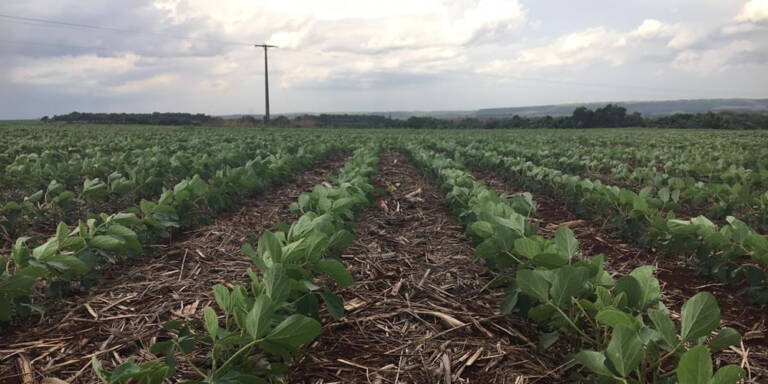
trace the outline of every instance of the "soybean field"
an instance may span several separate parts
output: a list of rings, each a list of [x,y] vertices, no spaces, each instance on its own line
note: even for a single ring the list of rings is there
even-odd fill
[[[0,383],[574,383],[768,383],[768,133],[749,131],[623,129],[557,130],[452,130],[263,128],[50,124],[0,123],[0,365]]]

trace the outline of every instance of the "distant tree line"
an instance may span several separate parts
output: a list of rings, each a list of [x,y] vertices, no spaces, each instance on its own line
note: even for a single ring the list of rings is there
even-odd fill
[[[291,119],[281,115],[269,122],[269,126],[286,127],[310,127],[389,128],[434,129],[513,129],[532,128],[536,129],[575,128],[649,127],[666,128],[750,129],[768,129],[768,114],[757,113],[712,112],[691,114],[682,113],[659,117],[644,117],[639,113],[627,113],[626,108],[610,103],[604,107],[593,110],[582,106],[575,109],[570,116],[548,116],[530,117],[516,116],[505,118],[475,118],[441,119],[430,117],[410,117],[407,121],[379,115],[337,114],[303,115]],[[263,120],[248,115],[235,119],[224,119],[203,114],[173,113],[157,113],[146,114],[124,113],[87,113],[73,112],[66,115],[57,115],[52,118],[44,117],[44,121],[80,123],[177,125],[244,126],[264,126]]]
[[[48,121],[74,123],[115,124],[138,124],[161,125],[199,125],[219,119],[215,117],[203,114],[177,113],[162,113],[158,112],[150,113],[89,113],[73,112],[65,115],[55,115],[51,118],[43,117],[42,121]]]
[[[638,112],[628,114],[626,108],[617,105],[609,104],[604,107],[593,110],[583,107],[576,108],[571,116],[564,116],[554,117],[550,116],[528,117],[515,116],[507,118],[490,118],[486,119],[468,118],[448,120],[429,117],[412,117],[404,121],[400,126],[420,129],[507,129],[536,128],[540,129],[569,128],[601,128],[624,127],[640,127],[701,129],[768,129],[768,114],[757,113],[712,112],[691,114],[681,113],[659,117],[644,117]]]

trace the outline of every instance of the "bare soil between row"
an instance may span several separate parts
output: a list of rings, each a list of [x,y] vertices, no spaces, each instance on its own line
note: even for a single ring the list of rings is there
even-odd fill
[[[447,200],[401,153],[385,152],[380,161],[380,174],[374,178],[376,186],[386,191],[359,220],[355,243],[346,250],[344,258],[355,278],[355,284],[340,291],[346,303],[347,311],[342,321],[326,323],[320,337],[304,351],[300,360],[295,363],[288,377],[291,383],[472,383],[564,382],[558,360],[566,351],[542,353],[536,351],[538,333],[531,323],[516,316],[503,316],[498,313],[505,290],[486,287],[494,277],[489,269],[474,260],[472,243],[451,213]]]

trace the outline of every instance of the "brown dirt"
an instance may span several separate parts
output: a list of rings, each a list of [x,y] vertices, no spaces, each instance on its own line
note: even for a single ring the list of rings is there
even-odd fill
[[[417,169],[401,154],[385,153],[380,162],[380,174],[374,179],[377,186],[387,190],[360,219],[355,242],[346,252],[345,260],[355,276],[355,284],[340,291],[346,302],[347,312],[341,321],[327,323],[319,339],[307,348],[288,376],[291,383],[432,383],[436,382],[479,383],[559,382],[564,380],[558,358],[566,351],[555,352],[554,356],[537,353],[534,342],[539,338],[530,323],[515,316],[503,316],[498,313],[504,290],[485,287],[493,277],[487,268],[473,261],[472,244],[455,220],[443,195],[432,187]]]
[[[579,241],[580,252],[584,255],[593,255],[601,253],[606,254],[606,269],[614,274],[624,275],[640,265],[653,265],[657,267],[656,276],[660,282],[665,305],[678,315],[684,301],[701,291],[708,291],[714,295],[722,312],[722,320],[721,325],[735,328],[742,334],[745,348],[749,350],[748,356],[753,382],[768,379],[768,310],[750,304],[748,298],[743,295],[738,295],[733,287],[717,283],[698,275],[687,266],[684,260],[655,254],[653,250],[626,243],[615,235],[614,229],[598,221],[579,218],[569,209],[568,205],[549,196],[534,194],[533,198],[537,205],[535,217],[542,225],[538,234],[551,237],[559,226],[566,225],[573,230]],[[513,193],[524,192],[521,188],[512,181],[504,179],[492,173],[473,170],[474,175],[498,193]],[[725,361],[740,364],[744,351],[733,351],[729,350],[718,355]]]
[[[41,324],[20,324],[1,336],[0,345],[0,383],[20,383],[21,366],[27,366],[35,381],[45,377],[53,377],[76,383],[98,383],[90,368],[90,357],[96,355],[108,368],[130,356],[138,356],[139,361],[154,358],[147,352],[165,321],[187,317],[199,317],[204,307],[213,303],[211,288],[214,284],[240,283],[244,278],[245,272],[252,263],[239,251],[242,243],[257,236],[277,222],[291,223],[297,218],[287,208],[300,194],[326,179],[345,164],[345,156],[336,155],[320,163],[313,169],[299,175],[292,180],[255,198],[245,200],[238,211],[216,218],[212,224],[185,233],[173,243],[156,247],[156,258],[149,256],[109,268],[89,297],[74,298],[51,308]]]

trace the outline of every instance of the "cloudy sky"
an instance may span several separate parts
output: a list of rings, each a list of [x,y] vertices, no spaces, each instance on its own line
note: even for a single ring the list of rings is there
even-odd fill
[[[121,112],[179,111],[215,114],[263,113],[263,52],[249,44],[264,41],[281,46],[269,53],[272,112],[306,112],[416,110],[447,110],[593,101],[736,97],[768,97],[768,0],[655,0],[633,1],[599,0],[578,1],[564,0],[274,0],[108,0],[3,0],[0,4],[0,118],[21,118],[80,111]]]

